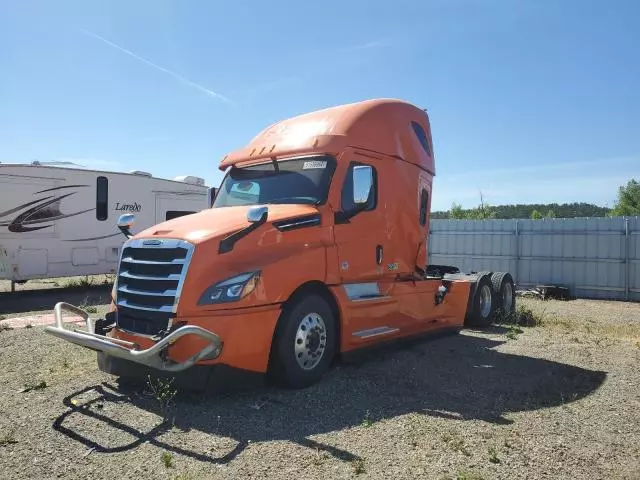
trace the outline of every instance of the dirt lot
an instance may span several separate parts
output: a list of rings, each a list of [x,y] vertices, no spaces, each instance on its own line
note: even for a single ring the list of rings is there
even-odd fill
[[[309,477],[319,478],[538,479],[640,479],[640,305],[582,300],[563,302],[521,299],[517,300],[535,311],[542,320],[538,327],[517,329],[497,326],[485,331],[465,330],[459,334],[389,349],[354,364],[336,366],[319,385],[300,391],[286,391],[258,385],[248,390],[202,396],[179,391],[165,414],[170,421],[163,423],[162,393],[153,394],[148,389],[120,386],[115,378],[98,372],[94,354],[44,334],[41,327],[0,331],[0,470],[2,478],[284,478]],[[56,293],[46,301],[31,300],[21,310],[31,310],[67,295]],[[11,316],[21,309],[14,300]]]

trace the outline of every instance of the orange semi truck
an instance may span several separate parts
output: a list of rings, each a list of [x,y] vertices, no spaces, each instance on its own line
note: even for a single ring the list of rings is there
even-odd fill
[[[509,272],[460,273],[456,267],[427,265],[427,243],[433,179],[435,172],[430,122],[427,113],[414,105],[395,99],[376,99],[316,111],[278,122],[259,133],[247,146],[225,156],[218,167],[226,173],[210,209],[163,222],[132,236],[133,215],[122,215],[118,225],[128,238],[122,248],[109,314],[95,322],[80,308],[61,302],[54,307],[56,324],[45,329],[48,333],[98,352],[99,369],[123,377],[146,371],[172,375],[219,365],[250,372],[265,373],[282,385],[299,389],[319,381],[335,356],[416,334],[490,324],[498,309],[511,312],[515,307],[514,282]],[[86,329],[67,329],[63,322],[63,310],[83,316]]]

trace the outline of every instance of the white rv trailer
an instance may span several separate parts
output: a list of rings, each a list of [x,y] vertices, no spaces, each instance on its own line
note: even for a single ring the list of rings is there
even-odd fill
[[[139,231],[162,221],[210,208],[216,189],[206,187],[202,178],[190,176],[177,177],[173,180],[154,177],[145,172],[133,171],[128,173],[85,169],[79,166],[55,166],[35,162],[31,164],[14,164],[0,163],[0,279],[12,280],[12,284],[32,279],[112,273],[116,271],[121,246],[126,239],[117,226],[118,217],[125,213],[135,213],[136,219],[131,231]]]

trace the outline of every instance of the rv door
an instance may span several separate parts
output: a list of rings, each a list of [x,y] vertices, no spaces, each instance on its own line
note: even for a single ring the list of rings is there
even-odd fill
[[[160,223],[171,219],[190,214],[199,212],[207,207],[208,200],[206,194],[175,194],[164,193],[156,195],[156,223]]]
[[[7,249],[0,243],[0,279],[12,279],[11,263]]]

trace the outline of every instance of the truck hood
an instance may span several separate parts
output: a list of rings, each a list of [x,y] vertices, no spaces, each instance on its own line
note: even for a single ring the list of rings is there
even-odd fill
[[[248,210],[253,206],[234,206],[228,207],[210,208],[197,213],[176,218],[153,226],[136,234],[133,238],[176,238],[186,240],[192,243],[197,244],[216,237],[223,237],[249,225],[246,219]],[[316,206],[296,204],[267,205],[268,213],[267,223],[307,215],[319,213]]]

